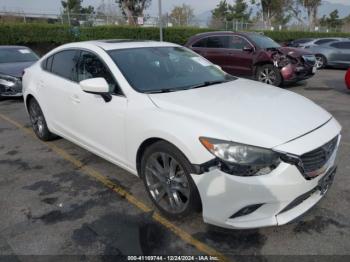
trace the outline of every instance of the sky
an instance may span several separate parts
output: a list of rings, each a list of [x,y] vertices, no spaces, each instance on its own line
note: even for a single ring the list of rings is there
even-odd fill
[[[61,6],[61,0],[0,0],[0,10],[17,11],[46,13],[59,13]],[[178,5],[185,3],[191,5],[195,10],[195,14],[199,14],[206,11],[213,9],[217,5],[220,0],[162,0],[164,12],[169,12],[173,6]],[[154,16],[157,15],[158,9],[158,0],[152,0],[152,5],[147,11],[147,13]],[[102,0],[83,0],[83,5],[92,5],[96,7],[100,4]],[[326,0],[332,3],[350,4],[350,0]],[[111,1],[114,2],[113,0],[105,0],[105,2]],[[228,2],[234,2],[234,0],[228,0]]]

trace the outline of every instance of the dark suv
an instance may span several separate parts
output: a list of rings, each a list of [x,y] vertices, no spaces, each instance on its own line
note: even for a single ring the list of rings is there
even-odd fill
[[[295,82],[309,78],[314,75],[316,69],[315,64],[316,60],[314,55],[307,51],[289,47],[283,47],[270,38],[258,33],[247,33],[225,32],[210,32],[198,34],[190,38],[186,45],[188,47],[219,66],[229,74],[253,78],[259,81],[277,86],[287,82]]]

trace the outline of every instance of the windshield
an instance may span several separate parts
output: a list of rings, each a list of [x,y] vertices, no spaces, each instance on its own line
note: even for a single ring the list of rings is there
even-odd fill
[[[266,49],[269,48],[277,48],[282,47],[272,39],[266,36],[262,35],[254,34],[252,34],[248,37],[260,48]]]
[[[38,61],[38,56],[31,51],[30,49],[24,48],[1,48],[0,51],[0,63],[7,63],[26,62]]]
[[[148,93],[165,92],[182,90],[201,87],[222,82],[231,81],[235,78],[227,74],[208,61],[193,52],[181,47],[147,47],[143,48],[122,49],[109,51],[109,54],[122,72],[132,87],[139,92]]]

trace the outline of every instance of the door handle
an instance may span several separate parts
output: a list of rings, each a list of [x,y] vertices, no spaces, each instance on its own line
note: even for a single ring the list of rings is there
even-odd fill
[[[75,103],[80,103],[80,99],[78,95],[73,95],[72,97],[72,101]]]

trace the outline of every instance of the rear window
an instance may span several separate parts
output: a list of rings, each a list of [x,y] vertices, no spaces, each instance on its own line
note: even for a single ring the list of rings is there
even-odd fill
[[[307,38],[303,39],[298,39],[294,41],[292,42],[296,44],[301,44],[309,42],[313,40],[312,38]]]
[[[323,39],[316,41],[315,44],[318,45],[324,44],[335,41],[339,41],[336,39]]]
[[[350,49],[350,42],[334,42],[336,43],[332,43],[331,46],[336,48],[343,49]]]
[[[54,55],[51,68],[51,72],[59,76],[60,76],[69,80],[76,81],[77,75],[76,73],[78,58],[79,60],[78,51],[74,50],[65,50],[67,51],[62,51]]]
[[[30,62],[37,61],[39,58],[34,52],[27,48],[1,48],[0,51],[0,63],[9,63],[26,62]]]
[[[191,46],[195,47],[212,48],[229,48],[229,46],[230,36],[210,36],[212,37],[207,37],[202,39],[198,41]]]

